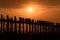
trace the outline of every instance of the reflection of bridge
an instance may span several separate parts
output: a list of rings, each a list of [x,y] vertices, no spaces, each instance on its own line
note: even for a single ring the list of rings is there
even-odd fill
[[[60,28],[59,30],[60,24],[58,23],[54,23],[45,21],[41,21],[41,20],[36,21],[32,19],[26,18],[28,19],[26,19],[19,17],[19,22],[16,17],[16,16],[13,18],[9,18],[8,14],[6,18],[2,17],[4,16],[2,14],[0,17],[0,33],[7,33],[14,32],[19,34],[23,33],[22,34],[26,33],[29,34],[39,34],[43,33],[56,32],[54,33],[59,32]]]

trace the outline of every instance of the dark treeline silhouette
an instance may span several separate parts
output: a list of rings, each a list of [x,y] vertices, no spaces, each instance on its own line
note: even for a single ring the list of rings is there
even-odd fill
[[[20,34],[18,35],[23,34],[39,34],[39,35],[53,33],[59,33],[60,31],[60,27],[59,29],[60,25],[59,23],[56,23],[50,22],[39,20],[35,21],[37,20],[26,18],[21,18],[20,16],[18,21],[16,17],[16,15],[13,19],[12,16],[10,19],[8,15],[7,16],[5,19],[1,13],[0,20],[0,34],[8,33],[9,35],[11,33]]]

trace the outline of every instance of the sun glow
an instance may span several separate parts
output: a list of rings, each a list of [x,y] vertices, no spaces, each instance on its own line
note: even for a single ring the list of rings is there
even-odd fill
[[[38,18],[39,16],[42,16],[42,13],[44,13],[45,9],[41,5],[40,6],[38,4],[26,4],[26,6],[24,6],[24,7],[16,11],[18,12],[18,15],[20,14],[22,17],[28,17],[28,18]],[[38,16],[38,15],[40,15]],[[20,13],[21,13],[21,14]]]
[[[28,12],[32,12],[33,9],[32,8],[28,8]]]

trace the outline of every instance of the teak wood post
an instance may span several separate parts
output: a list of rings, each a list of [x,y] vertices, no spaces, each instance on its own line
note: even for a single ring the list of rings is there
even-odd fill
[[[39,35],[39,25],[37,25],[37,29],[38,28],[37,30]]]
[[[3,15],[1,13],[1,34],[2,32],[2,25]]]
[[[9,33],[9,17],[8,14],[6,18],[7,18],[6,30],[7,33]]]
[[[21,17],[19,17],[19,34],[21,34],[21,20],[20,22]]]
[[[31,29],[30,31],[31,27],[30,22],[29,25],[29,35],[30,33]]]
[[[23,28],[23,35],[24,33],[24,18],[23,20],[23,24],[22,22]]]
[[[13,28],[12,30],[13,24],[13,18],[11,16],[10,23],[10,32],[13,32]]]
[[[34,26],[35,24],[35,35],[36,33],[36,20]]]
[[[4,16],[3,19],[3,33],[5,33],[5,25]]]
[[[39,23],[39,33],[41,36],[41,25]]]
[[[15,33],[17,33],[17,19],[15,15],[14,19],[15,25]]]
[[[33,33],[33,28],[34,20],[32,20],[32,35]]]
[[[28,24],[26,24],[26,32],[28,35]]]

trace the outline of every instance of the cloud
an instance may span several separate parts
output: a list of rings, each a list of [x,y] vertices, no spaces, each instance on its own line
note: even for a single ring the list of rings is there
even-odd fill
[[[22,7],[22,4],[24,4],[28,1],[22,0],[0,0],[0,8],[15,8]]]
[[[0,8],[20,8],[24,6],[21,4],[28,4],[30,2],[36,2],[36,3],[48,6],[59,6],[60,4],[60,0],[0,0]]]
[[[39,3],[50,6],[56,6],[60,5],[60,0],[38,0]]]

